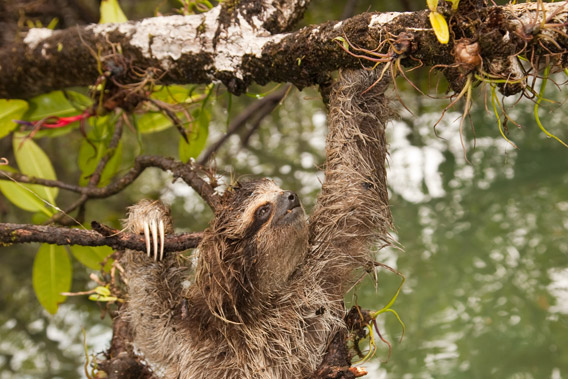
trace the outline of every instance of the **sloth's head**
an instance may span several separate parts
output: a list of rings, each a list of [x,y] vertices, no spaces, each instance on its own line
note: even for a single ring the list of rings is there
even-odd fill
[[[280,289],[303,260],[308,249],[308,229],[304,210],[296,194],[282,189],[268,178],[235,185],[224,193],[221,206],[205,235],[200,250],[200,262],[197,279],[210,296],[216,297],[215,303],[218,310],[222,296],[234,306],[250,296],[269,294]],[[215,291],[220,291],[218,297]]]

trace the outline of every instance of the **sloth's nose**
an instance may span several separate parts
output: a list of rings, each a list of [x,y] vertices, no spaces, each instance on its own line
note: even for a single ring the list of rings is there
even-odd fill
[[[297,207],[300,206],[300,202],[298,197],[294,192],[290,191],[285,191],[282,196],[286,199],[287,203],[287,209],[292,209]]]

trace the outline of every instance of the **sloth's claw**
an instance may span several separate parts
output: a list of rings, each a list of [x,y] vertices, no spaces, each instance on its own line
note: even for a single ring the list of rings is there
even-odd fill
[[[165,233],[165,229],[164,222],[161,218],[159,221],[158,229],[159,227],[160,245],[160,258],[158,259],[162,260],[163,258],[164,253]]]
[[[164,206],[161,202],[157,201],[142,200],[141,202],[129,208],[128,217],[125,221],[125,226],[130,232],[144,235],[147,256],[152,258],[156,261],[164,259],[165,239],[165,235],[172,232],[172,226],[168,208]]]
[[[159,243],[157,229],[157,224],[155,219],[150,220],[150,229],[152,234],[153,248],[153,257],[155,261],[157,261],[158,255],[158,241]]]
[[[146,243],[146,252],[148,256],[149,257],[150,257],[151,251],[150,237],[150,233],[148,223],[149,222],[145,221],[143,223],[145,241]]]

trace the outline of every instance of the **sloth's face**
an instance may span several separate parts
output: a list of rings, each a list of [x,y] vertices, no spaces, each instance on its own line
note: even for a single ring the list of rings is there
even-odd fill
[[[302,261],[308,249],[308,230],[305,212],[297,196],[294,192],[283,190],[270,180],[265,179],[255,183],[244,206],[241,219],[246,229],[244,234],[249,238],[253,238],[256,243],[256,255],[255,269],[259,289],[266,292],[277,289],[279,285],[286,281]]]
[[[251,194],[251,200],[244,210],[242,218],[248,226],[248,233],[257,233],[266,228],[271,228],[302,227],[305,222],[305,213],[298,197],[294,192],[282,190],[273,182],[269,180],[262,180]]]

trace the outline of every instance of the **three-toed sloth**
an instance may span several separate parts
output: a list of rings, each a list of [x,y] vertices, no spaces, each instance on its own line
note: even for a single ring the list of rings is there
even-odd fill
[[[169,212],[158,202],[143,201],[130,209],[127,225],[132,232],[144,233],[153,240],[148,255],[128,250],[124,256],[128,282],[129,296],[125,314],[135,334],[135,345],[153,367],[166,378],[301,378],[311,376],[318,367],[333,336],[344,327],[343,295],[352,283],[357,270],[370,270],[373,266],[372,248],[389,242],[388,230],[392,224],[388,206],[385,166],[386,157],[385,124],[394,115],[384,94],[386,83],[373,84],[376,77],[372,71],[342,71],[330,94],[329,130],[326,149],[325,181],[313,213],[308,220],[296,194],[281,189],[271,180],[263,179],[235,185],[224,192],[220,205],[196,252],[197,258],[193,268],[173,254],[160,254],[164,234],[172,230]]]

